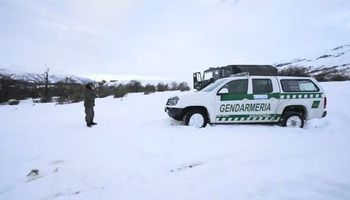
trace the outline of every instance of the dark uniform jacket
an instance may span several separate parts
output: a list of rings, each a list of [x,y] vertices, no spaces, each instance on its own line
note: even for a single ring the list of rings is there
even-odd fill
[[[95,98],[96,96],[94,92],[91,88],[91,87],[87,85],[85,89],[84,98],[84,106],[87,107],[91,107],[95,106]]]

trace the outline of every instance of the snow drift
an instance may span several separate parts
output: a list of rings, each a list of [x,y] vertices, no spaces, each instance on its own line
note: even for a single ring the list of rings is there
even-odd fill
[[[293,129],[283,128],[276,125],[216,125],[201,129],[186,127],[170,119],[164,111],[165,102],[169,96],[175,95],[180,92],[166,92],[147,95],[131,94],[121,99],[106,98],[97,100],[95,109],[98,125],[92,128],[85,127],[83,104],[56,105],[52,103],[44,104],[34,104],[28,100],[16,106],[0,106],[0,199],[126,199],[131,200],[152,199],[241,199],[264,199],[268,200],[293,199],[325,199],[350,199],[350,135],[349,131],[350,111],[348,104],[350,82],[331,82],[322,84],[326,90],[329,102],[327,118],[309,121],[303,129]],[[40,172],[38,176],[27,176],[34,168]]]

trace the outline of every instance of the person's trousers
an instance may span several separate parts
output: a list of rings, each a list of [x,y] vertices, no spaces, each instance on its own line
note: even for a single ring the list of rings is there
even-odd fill
[[[93,107],[85,107],[85,115],[86,113],[85,120],[87,124],[88,124],[92,122],[93,122],[94,115],[94,111]]]

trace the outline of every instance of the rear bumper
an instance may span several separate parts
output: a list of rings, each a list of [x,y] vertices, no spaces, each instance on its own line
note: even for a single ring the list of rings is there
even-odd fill
[[[323,118],[327,116],[327,111],[324,111],[322,117]]]
[[[169,116],[170,117],[176,120],[177,120],[181,121],[183,118],[183,109],[181,108],[172,108],[166,107],[165,110]]]

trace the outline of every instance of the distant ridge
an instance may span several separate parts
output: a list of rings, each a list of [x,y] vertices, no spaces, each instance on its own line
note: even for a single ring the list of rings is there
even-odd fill
[[[15,67],[10,68],[0,67],[0,75],[6,76],[14,80],[25,81],[25,82],[34,83],[43,83],[44,79],[43,74],[26,72],[23,70],[19,69]],[[67,82],[72,82],[76,83],[83,84],[90,82],[94,82],[92,81],[94,80],[87,78],[71,75],[56,75],[52,74],[52,76],[49,72],[49,79],[50,83]]]
[[[295,59],[284,61],[274,64],[280,71],[287,70],[293,68],[302,68],[307,74],[315,77],[321,79],[328,80],[332,80],[332,78],[337,77],[350,78],[350,44],[344,44],[346,45],[339,46],[327,51],[318,54],[318,56],[307,58]]]

